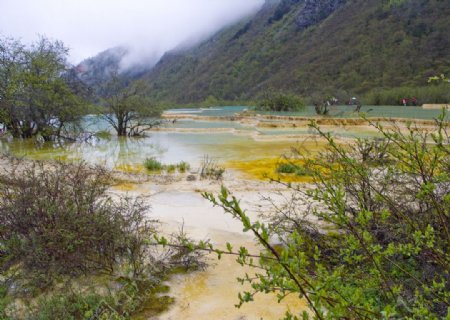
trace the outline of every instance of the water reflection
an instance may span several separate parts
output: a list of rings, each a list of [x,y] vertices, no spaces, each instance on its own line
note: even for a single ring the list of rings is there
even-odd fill
[[[142,164],[146,158],[153,157],[166,164],[172,164],[184,161],[189,162],[193,167],[198,166],[206,154],[222,163],[231,160],[252,160],[261,158],[278,156],[288,151],[292,145],[302,144],[305,138],[294,140],[275,139],[266,141],[255,140],[252,136],[235,134],[228,132],[217,132],[211,131],[198,133],[160,132],[155,132],[146,137],[140,138],[111,137],[110,139],[100,139],[89,142],[79,142],[67,144],[57,144],[48,142],[38,145],[32,140],[16,140],[9,142],[0,139],[0,151],[10,153],[16,156],[45,160],[52,159],[58,159],[71,161],[82,160],[92,164],[101,164],[111,169],[124,165],[136,166]],[[285,130],[278,133],[286,133]]]
[[[34,140],[10,140],[0,139],[0,152],[6,152],[18,156],[24,156],[37,159],[83,160],[93,164],[102,164],[111,169],[126,165],[136,166],[141,165],[146,158],[154,157],[164,163],[169,164],[187,161],[193,166],[197,166],[205,155],[215,158],[219,161],[239,160],[243,161],[278,156],[288,151],[292,145],[301,143],[312,133],[306,128],[260,128],[234,121],[203,121],[183,119],[174,123],[168,122],[162,127],[162,131],[149,132],[147,137],[133,138],[117,137],[111,132],[107,123],[97,116],[86,116],[83,120],[83,127],[90,132],[103,132],[100,138],[74,143],[66,143],[46,142],[40,145],[36,144]],[[419,113],[421,117],[425,118],[437,116],[440,110],[424,110],[420,108],[409,107],[406,115],[404,109],[397,107],[375,107],[378,114],[385,114],[389,111],[392,116],[400,116],[410,116]],[[348,126],[330,128],[336,136],[345,138],[352,137],[370,137],[374,135],[373,131],[355,127]],[[202,115],[229,115],[243,110],[245,107],[222,107],[224,108],[177,110],[177,113],[187,113],[195,111]],[[309,112],[307,107],[305,113]]]

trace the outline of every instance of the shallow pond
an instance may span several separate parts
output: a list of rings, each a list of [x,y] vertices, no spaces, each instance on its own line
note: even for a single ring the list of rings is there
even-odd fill
[[[146,158],[153,157],[166,164],[177,163],[184,160],[195,166],[199,164],[206,154],[220,162],[234,160],[245,161],[278,156],[287,152],[292,145],[304,144],[312,132],[306,128],[259,128],[248,124],[244,124],[234,121],[209,121],[181,119],[173,123],[169,121],[164,124],[159,131],[149,132],[147,137],[129,139],[116,137],[112,134],[109,138],[92,139],[90,142],[61,144],[50,143],[36,144],[33,140],[23,141],[19,140],[9,141],[0,138],[0,152],[8,152],[17,156],[25,156],[35,159],[49,159],[58,158],[64,160],[83,160],[91,163],[104,165],[109,168],[119,168],[125,166],[140,166]],[[425,110],[419,107],[378,107],[362,107],[372,109],[373,115],[382,116],[415,117],[427,119],[439,116],[439,110]],[[185,114],[192,114],[210,116],[223,116],[235,114],[247,107],[218,107],[216,108],[174,109],[166,112]],[[345,138],[354,137],[371,137],[375,134],[369,130],[349,126],[330,128],[334,135]],[[84,127],[90,131],[109,130],[107,124],[94,116],[87,116],[84,120]],[[298,115],[313,115],[312,107],[308,107],[302,112],[294,113]],[[350,106],[337,106],[335,111],[344,110]],[[341,112],[342,117],[351,113]]]
[[[162,127],[162,131],[149,132],[146,137],[136,138],[115,137],[112,133],[111,137],[91,139],[87,142],[81,142],[60,144],[52,142],[38,143],[33,139],[25,140],[16,139],[10,140],[0,138],[0,153],[10,153],[16,156],[45,160],[50,159],[58,159],[72,161],[81,160],[94,164],[100,164],[110,168],[119,168],[125,165],[136,166],[142,164],[146,158],[153,157],[166,164],[177,163],[181,161],[186,161],[195,166],[199,164],[206,154],[220,162],[232,160],[245,160],[280,155],[289,150],[290,146],[295,145],[297,141],[303,140],[302,136],[307,131],[297,130],[286,130],[277,132],[266,129],[260,130],[256,128],[229,121],[218,122],[208,121],[181,120],[173,124],[167,124]],[[88,126],[93,131],[106,129],[103,123]],[[293,134],[300,135],[300,139],[283,139],[281,134]],[[264,136],[269,136],[267,140],[257,139]],[[178,131],[183,128],[187,131]]]
[[[404,118],[427,119],[435,119],[442,111],[435,109],[424,109],[419,106],[410,106],[406,107],[402,106],[362,106],[360,111],[370,117],[389,117]],[[197,115],[202,116],[231,116],[238,112],[241,112],[245,110],[250,110],[254,107],[238,106],[226,106],[224,107],[201,108],[179,109],[173,109],[167,110],[168,113]],[[329,116],[345,118],[352,117],[358,117],[358,114],[354,112],[356,106],[342,105],[330,107],[330,112]],[[281,115],[292,116],[290,115],[309,117],[317,116],[313,106],[306,106],[303,110],[296,112],[270,112],[258,111],[259,114]]]
[[[146,158],[154,157],[166,164],[175,163],[186,161],[194,165],[198,165],[206,154],[220,162],[231,160],[242,160],[279,155],[289,150],[291,145],[295,145],[295,141],[256,141],[252,137],[227,133],[187,133],[153,132],[148,137],[131,139],[112,137],[108,139],[102,139],[88,143],[74,143],[62,145],[51,143],[45,143],[39,146],[32,140],[23,141],[17,140],[9,142],[0,139],[0,152],[42,160],[54,159],[69,160],[82,160],[94,164],[100,164],[112,169],[125,165],[138,165],[143,163]]]

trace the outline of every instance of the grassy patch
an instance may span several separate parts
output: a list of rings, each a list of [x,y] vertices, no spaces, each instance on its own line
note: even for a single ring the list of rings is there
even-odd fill
[[[168,173],[174,173],[177,171],[180,173],[184,173],[190,169],[190,166],[187,162],[183,161],[177,164],[164,164],[154,158],[147,158],[144,162],[143,166],[149,171],[154,172],[166,171]]]
[[[167,172],[170,173],[174,173],[177,167],[177,166],[173,164],[168,164],[170,165],[165,166]]]
[[[290,163],[282,163],[278,165],[276,169],[276,172],[280,173],[291,174],[296,173],[298,166],[294,164]]]
[[[308,175],[308,171],[305,167],[300,164],[297,164],[289,162],[284,162],[277,165],[276,171],[277,173],[288,174],[292,174],[298,176],[306,176]]]
[[[154,158],[147,158],[144,162],[144,166],[147,170],[152,171],[161,171],[163,168],[163,166],[161,162]]]
[[[190,166],[187,162],[183,161],[178,164],[177,165],[178,169],[180,173],[184,173],[189,170],[190,170]]]

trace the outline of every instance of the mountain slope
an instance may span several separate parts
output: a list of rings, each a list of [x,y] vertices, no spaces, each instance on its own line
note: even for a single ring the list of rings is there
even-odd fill
[[[142,76],[151,84],[153,97],[158,100],[179,103],[199,102],[210,96],[226,100],[251,99],[270,89],[284,90],[306,95],[316,92],[339,94],[360,94],[376,88],[425,85],[428,77],[440,73],[450,73],[450,6],[445,0],[296,0],[268,0],[261,10],[253,17],[222,31],[195,48],[185,51],[168,52],[153,69]]]
[[[138,78],[150,70],[152,65],[145,67],[141,65],[135,65],[125,69],[121,66],[123,61],[129,53],[129,51],[126,47],[118,47],[110,48],[100,53],[93,57],[86,59],[78,64],[74,69],[75,72],[79,79],[96,91],[107,82],[111,80],[112,75],[119,73],[128,81],[132,81]]]

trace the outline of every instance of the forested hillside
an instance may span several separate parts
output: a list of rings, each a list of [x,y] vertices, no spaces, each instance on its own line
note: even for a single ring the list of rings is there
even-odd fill
[[[306,95],[317,93],[327,93],[336,95],[363,94],[378,88],[391,88],[403,86],[426,86],[428,77],[443,73],[450,74],[450,6],[448,1],[433,0],[267,0],[261,10],[254,16],[222,31],[200,45],[185,51],[173,51],[166,54],[154,68],[143,75],[144,79],[150,83],[153,97],[158,100],[179,103],[200,102],[212,96],[221,100],[245,100],[257,97],[267,90],[281,90]]]

